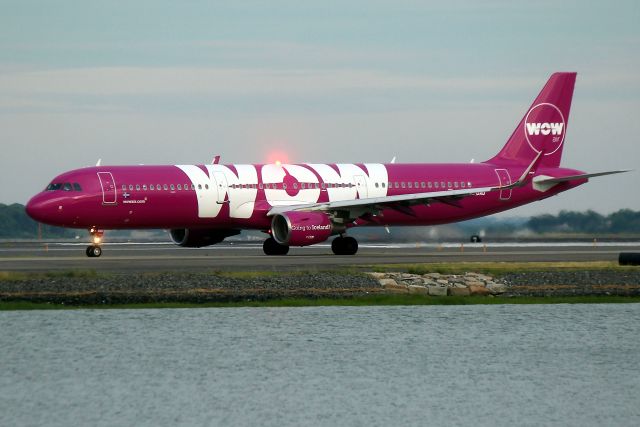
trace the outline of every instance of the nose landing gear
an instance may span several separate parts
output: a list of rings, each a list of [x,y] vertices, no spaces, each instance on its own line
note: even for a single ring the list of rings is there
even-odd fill
[[[89,230],[92,240],[93,244],[87,247],[85,252],[88,257],[100,257],[102,253],[101,242],[102,244],[102,238],[104,234],[104,230],[98,230],[94,228]]]

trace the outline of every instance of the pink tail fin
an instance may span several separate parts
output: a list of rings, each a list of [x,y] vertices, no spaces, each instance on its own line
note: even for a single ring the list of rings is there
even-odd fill
[[[494,157],[486,162],[499,165],[529,165],[541,150],[543,154],[539,165],[550,167],[558,167],[561,161],[562,151],[566,133],[576,76],[576,72],[560,72],[552,75],[523,118],[501,151]]]

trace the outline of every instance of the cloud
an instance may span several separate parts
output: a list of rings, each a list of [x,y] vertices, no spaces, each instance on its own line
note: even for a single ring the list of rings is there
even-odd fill
[[[299,70],[190,68],[158,68],[111,67],[107,68],[89,68],[10,73],[0,74],[0,92],[9,93],[92,95],[195,94],[217,94],[312,93],[350,89],[384,89],[469,90],[484,90],[497,87],[531,85],[530,80],[524,79],[505,80],[434,78],[365,70]]]

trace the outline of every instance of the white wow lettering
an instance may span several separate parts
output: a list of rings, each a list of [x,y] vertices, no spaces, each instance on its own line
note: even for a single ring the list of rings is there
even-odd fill
[[[543,134],[545,136],[550,134],[555,135],[561,135],[563,129],[564,123],[526,123],[527,131],[530,136]]]
[[[323,164],[289,165],[269,165],[259,166],[266,201],[272,206],[282,206],[318,202],[323,191],[326,191],[328,201],[348,200],[357,198],[378,197],[386,196],[388,176],[385,166],[381,164],[364,164],[365,168],[352,164],[338,164],[334,167]],[[201,167],[192,165],[177,165],[188,177],[195,186],[198,205],[198,217],[203,218],[216,218],[225,204],[229,204],[229,217],[234,218],[250,218],[254,211],[258,192],[258,172],[255,165],[233,165],[235,172],[229,167],[222,165],[205,165],[206,173]],[[332,183],[332,186],[325,186],[325,183]],[[386,183],[377,186],[373,183]],[[287,188],[288,180],[290,186],[296,186]]]

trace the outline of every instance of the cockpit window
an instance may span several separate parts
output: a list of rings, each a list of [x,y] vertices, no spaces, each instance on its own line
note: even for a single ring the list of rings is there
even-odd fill
[[[82,191],[82,189],[79,183],[72,183],[66,182],[64,183],[51,183],[46,187],[45,191],[55,191],[59,190],[68,191]]]

